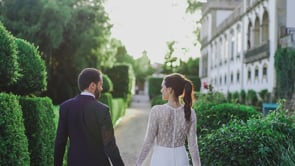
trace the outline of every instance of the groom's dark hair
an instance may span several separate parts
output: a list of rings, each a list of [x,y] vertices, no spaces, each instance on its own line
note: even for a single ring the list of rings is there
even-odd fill
[[[89,86],[91,82],[98,83],[100,81],[101,77],[102,74],[100,70],[93,68],[87,68],[83,69],[80,73],[78,77],[78,86],[80,91],[82,91],[89,87]]]

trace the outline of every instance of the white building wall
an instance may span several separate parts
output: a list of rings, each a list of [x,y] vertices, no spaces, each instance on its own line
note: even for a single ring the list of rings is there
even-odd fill
[[[233,12],[229,10],[219,10],[217,11],[216,12],[216,25],[217,27]]]
[[[294,21],[295,11],[294,9],[295,5],[295,0],[287,0],[287,7],[286,5],[287,11],[287,21],[286,26],[289,27],[295,27],[295,19]]]
[[[229,27],[212,41],[204,50],[207,50],[208,56],[208,73],[207,77],[202,78],[202,83],[205,82],[212,84],[215,90],[225,93],[239,91],[243,89],[246,90],[252,89],[258,91],[266,89],[270,92],[274,91],[275,83],[275,77],[274,56],[277,49],[278,41],[278,28],[276,0],[271,0],[267,1],[263,1],[250,10],[252,11],[247,11],[247,6],[244,7],[244,14],[240,21],[238,21]],[[265,59],[246,64],[243,61],[244,53],[248,50],[247,41],[247,34],[249,22],[251,22],[253,27],[255,26],[255,21],[258,16],[259,20],[259,36],[259,42],[261,45],[262,37],[262,27],[261,27],[265,10],[268,12],[269,25],[268,23],[269,30],[270,52],[270,58]],[[219,11],[217,14],[217,27],[221,24],[224,19],[232,13],[230,11],[224,12]],[[231,57],[230,53],[231,49],[231,41],[232,33],[235,37],[234,57],[232,61]],[[241,32],[241,51],[238,55],[238,26]],[[211,31],[210,28],[212,23],[212,19],[208,19],[208,29],[207,34],[209,42],[211,38]],[[225,36],[228,42],[228,56],[224,55],[226,51],[225,47]],[[267,77],[263,77],[263,67],[267,65]],[[248,70],[251,70],[251,80],[248,80]],[[255,69],[258,68],[258,77],[255,79]],[[288,5],[295,3],[295,0],[287,0],[289,4]],[[250,5],[258,2],[256,1],[251,1]],[[239,82],[237,79],[237,74],[239,71]],[[244,4],[245,6],[248,0],[244,0]],[[231,75],[233,75],[233,82],[231,82]],[[252,40],[254,36],[252,34],[251,39]],[[222,65],[219,64],[221,60]],[[226,84],[225,81],[225,75],[226,77]],[[212,18],[211,14],[209,18]]]

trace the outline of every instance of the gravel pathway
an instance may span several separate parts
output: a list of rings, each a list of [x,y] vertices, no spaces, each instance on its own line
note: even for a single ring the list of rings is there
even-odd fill
[[[115,127],[115,135],[118,146],[122,157],[126,166],[134,166],[137,158],[141,149],[145,135],[150,107],[151,109],[148,96],[142,94],[140,95],[134,95],[132,101],[131,106],[126,110],[126,114],[119,121]],[[145,162],[143,166],[149,166],[150,155]]]

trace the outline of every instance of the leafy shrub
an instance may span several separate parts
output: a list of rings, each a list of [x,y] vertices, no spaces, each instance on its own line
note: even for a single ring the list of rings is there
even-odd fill
[[[228,92],[227,95],[227,100],[228,102],[232,102],[233,96],[234,95],[230,92]]]
[[[112,86],[114,86],[111,80],[107,75],[103,74],[103,89],[102,93],[111,92],[112,92],[114,87]]]
[[[194,108],[197,114],[198,119],[197,123],[198,132],[200,135],[211,132],[211,131],[219,128],[223,125],[228,123],[231,121],[236,119],[245,121],[251,118],[252,116],[257,115],[261,115],[260,113],[256,111],[253,107],[243,105],[239,105],[230,103],[215,104],[209,103],[210,104],[203,103],[205,104],[200,104],[195,107]]]
[[[187,76],[187,78],[191,80],[194,86],[194,90],[199,92],[201,87],[201,81],[199,77],[195,76]]]
[[[46,89],[47,83],[46,81],[47,75],[45,64],[46,63],[42,60],[40,55],[36,47],[32,44],[22,39],[15,38],[15,42],[16,41],[18,53],[17,54],[19,66],[21,70],[20,72],[21,76],[15,84],[14,84],[9,88],[11,92],[15,93],[13,94],[26,95],[31,94],[37,92],[41,92]]]
[[[211,133],[199,139],[200,154],[201,156],[203,165],[250,165],[283,165],[281,164],[290,165],[294,162],[294,152],[287,149],[294,148],[295,138],[295,120],[294,116],[290,116],[283,112],[273,112],[265,117],[254,118],[249,120],[246,122],[236,120],[231,122],[227,125],[225,125]],[[289,157],[293,160],[288,160]]]
[[[112,123],[115,124],[116,124],[116,123],[120,117],[124,115],[127,107],[126,104],[122,98],[113,98],[112,103]]]
[[[19,67],[16,54],[17,54],[17,47],[12,35],[5,28],[0,21],[0,91],[6,91],[7,86],[8,86],[16,82],[20,75],[19,72]]]
[[[56,127],[54,121],[54,114],[53,110],[54,108],[51,100],[47,97],[36,97],[32,98],[28,97],[20,97],[20,104],[21,104],[24,117],[24,122],[26,130],[26,134],[29,142],[29,149],[31,161],[30,162],[30,166],[45,165],[52,165],[53,161],[53,154],[55,134]]]
[[[233,101],[232,102],[236,103],[240,103],[239,100],[239,91],[238,93],[237,91],[233,93],[232,99]]]
[[[195,92],[196,102],[196,104],[203,103],[208,103],[217,104],[226,102],[226,98],[223,93],[217,92],[213,92],[205,94],[199,93],[200,92]]]
[[[264,89],[260,91],[259,94],[259,95],[264,102],[268,102],[270,98],[270,94],[267,89]]]
[[[149,77],[148,80],[148,90],[149,98],[151,99],[156,96],[161,94],[160,89],[161,91],[161,86],[163,79],[163,77]]]
[[[246,96],[247,100],[247,103],[253,105],[257,105],[258,99],[256,92],[256,91],[250,89],[250,91],[249,89]]]
[[[28,142],[27,138],[25,134],[25,130],[22,111],[16,96],[12,95],[13,94],[0,93],[0,157],[1,155],[0,164],[2,166],[30,166],[30,159],[28,149]]]
[[[246,104],[246,94],[245,90],[241,90],[240,95],[240,103],[242,104]]]

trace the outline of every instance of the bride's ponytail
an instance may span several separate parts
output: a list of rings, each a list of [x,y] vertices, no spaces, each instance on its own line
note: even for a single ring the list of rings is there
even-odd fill
[[[185,104],[184,103],[184,107],[185,119],[188,121],[190,121],[191,114],[191,110],[193,98],[193,85],[191,81],[189,80],[185,80],[184,91],[184,95],[183,100]]]

